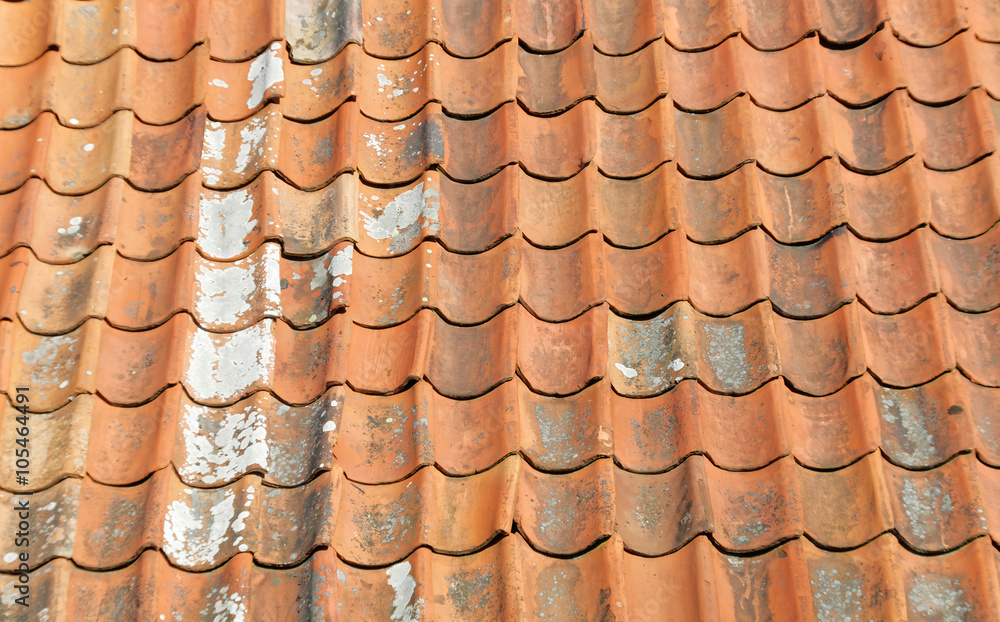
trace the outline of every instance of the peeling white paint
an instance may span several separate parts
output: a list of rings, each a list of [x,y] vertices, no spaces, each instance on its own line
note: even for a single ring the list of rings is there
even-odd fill
[[[163,526],[163,550],[173,561],[182,566],[191,567],[216,563],[222,547],[226,543],[231,522],[235,514],[234,502],[235,496],[232,491],[223,491],[221,500],[210,507],[207,512],[202,509],[205,499],[215,495],[210,492],[201,492],[185,488],[189,501],[175,500],[167,508]]]
[[[283,64],[283,59],[277,55],[280,45],[276,43],[271,48],[259,56],[252,62],[248,72],[247,80],[252,82],[251,93],[246,103],[248,108],[252,110],[262,102],[267,89],[279,83],[284,81]]]
[[[201,195],[199,214],[198,244],[209,255],[223,259],[237,256],[249,249],[245,241],[259,223],[253,217],[254,197],[245,189],[213,196]]]
[[[215,161],[221,164],[224,160],[224,151],[226,139],[226,131],[222,123],[214,121],[207,121],[203,135],[202,170],[207,184],[217,184],[222,171],[217,167],[205,165],[206,161]]]
[[[235,480],[257,465],[266,471],[268,466],[267,419],[264,412],[252,405],[227,410],[225,416],[217,422],[216,410],[197,404],[184,404],[181,415],[181,427],[186,456],[178,471],[185,480],[197,480],[205,484],[213,484]]]
[[[329,260],[329,265],[324,267],[327,258],[320,258],[314,261],[312,265],[313,276],[310,282],[310,289],[315,290],[323,287],[329,278],[333,278],[332,287],[338,287],[347,282],[341,277],[352,275],[354,246],[347,246],[334,254]],[[342,292],[334,292],[333,298],[342,297]]]
[[[251,155],[263,156],[264,141],[267,131],[267,122],[271,115],[259,115],[251,118],[240,130],[241,143],[236,158],[234,173],[241,174],[245,171],[251,160]]]
[[[214,603],[212,613],[213,617],[211,622],[245,622],[247,610],[244,596],[236,592],[229,594],[229,586],[223,586],[220,591],[221,598]]]
[[[630,379],[637,377],[638,373],[635,369],[626,366],[620,363],[615,363],[615,367],[627,378]]]
[[[219,335],[196,329],[190,343],[190,356],[183,380],[195,399],[206,400],[228,401],[239,397],[258,381],[269,381],[275,362],[275,346],[272,333],[273,320],[265,320],[253,326],[229,334]]]
[[[420,598],[411,604],[416,591],[416,580],[411,574],[411,565],[407,560],[387,568],[388,583],[395,593],[392,605],[393,609],[389,619],[394,622],[419,622],[424,609],[424,599]]]
[[[375,217],[363,211],[359,212],[364,220],[364,229],[373,240],[391,239],[390,251],[394,253],[408,251],[413,242],[421,236],[422,228],[432,234],[437,233],[441,227],[438,218],[440,203],[440,196],[436,188],[430,187],[425,189],[423,180],[414,187],[400,194],[385,207],[381,215]]]
[[[233,265],[223,268],[204,263],[195,271],[196,293],[194,302],[195,312],[201,321],[212,327],[230,325],[259,318],[261,315],[281,317],[280,286],[280,250],[277,244],[269,243],[264,245],[263,256],[260,261],[251,262],[247,265]],[[252,311],[258,311],[257,317],[244,317]],[[262,299],[255,296],[258,292]],[[255,300],[259,303],[254,307]]]

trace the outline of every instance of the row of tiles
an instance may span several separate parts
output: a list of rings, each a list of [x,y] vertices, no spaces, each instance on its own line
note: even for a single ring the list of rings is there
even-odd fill
[[[909,47],[884,29],[858,47],[844,50],[823,47],[815,36],[780,52],[760,52],[736,37],[715,48],[697,53],[677,52],[661,39],[629,56],[605,56],[595,50],[588,33],[565,51],[552,55],[531,54],[509,41],[479,59],[462,59],[451,56],[433,42],[408,59],[387,60],[365,54],[358,45],[350,45],[330,61],[317,65],[289,64],[285,49],[277,42],[254,60],[237,63],[210,60],[208,46],[200,45],[178,62],[147,61],[130,47],[95,65],[71,64],[53,50],[26,66],[0,69],[0,81],[15,86],[0,106],[0,128],[24,127],[44,111],[54,111],[63,126],[95,127],[120,109],[132,109],[145,124],[172,124],[194,108],[204,105],[210,118],[219,121],[241,121],[271,102],[280,98],[286,118],[310,122],[329,115],[349,99],[356,99],[363,115],[388,122],[413,116],[430,101],[439,102],[450,115],[482,115],[516,99],[532,113],[552,114],[592,97],[607,111],[634,114],[668,93],[678,107],[692,111],[716,109],[738,95],[748,92],[759,106],[774,109],[791,109],[827,92],[853,106],[868,104],[904,87],[918,101],[941,104],[957,99],[980,85],[1000,99],[1000,44],[987,43],[966,32],[936,48]]]
[[[168,389],[152,401],[138,407],[116,407],[93,395],[82,395],[54,413],[30,414],[24,419],[7,403],[0,435],[6,446],[14,447],[18,428],[27,422],[35,461],[29,483],[17,485],[13,460],[0,465],[0,487],[9,491],[46,489],[65,477],[85,477],[113,486],[131,485],[162,469],[173,467],[186,486],[216,487],[257,471],[269,486],[296,487],[337,464],[351,481],[372,484],[398,482],[425,466],[434,465],[448,475],[465,476],[487,470],[508,456],[519,452],[534,468],[551,473],[578,470],[595,459],[611,457],[624,470],[642,473],[667,472],[693,453],[705,453],[715,465],[728,470],[756,470],[788,454],[809,468],[837,469],[879,450],[891,461],[906,468],[928,469],[970,450],[984,463],[1000,468],[1000,390],[975,385],[953,371],[915,389],[884,388],[866,374],[830,397],[804,397],[775,380],[746,397],[716,395],[687,379],[662,396],[644,400],[621,397],[603,380],[570,397],[556,398],[535,394],[519,381],[508,382],[482,397],[469,400],[448,400],[423,381],[395,396],[365,395],[340,386],[331,388],[316,403],[289,407],[263,391],[228,407],[212,408],[194,403],[179,386]]]
[[[45,264],[22,246],[0,261],[0,319],[19,319],[29,331],[49,335],[69,332],[90,318],[106,319],[111,325],[126,329],[149,329],[180,313],[189,312],[199,327],[215,332],[242,330],[266,318],[282,319],[298,329],[320,324],[346,306],[354,323],[380,328],[403,323],[425,308],[435,309],[450,324],[483,324],[502,310],[520,303],[541,321],[564,322],[606,302],[620,316],[649,316],[685,299],[706,316],[729,316],[767,298],[780,315],[804,319],[824,316],[855,299],[877,314],[903,313],[928,297],[941,292],[954,308],[969,312],[985,312],[1000,306],[1000,226],[970,240],[950,240],[924,227],[892,242],[867,242],[841,227],[817,243],[800,246],[779,245],[758,228],[722,245],[701,245],[689,241],[677,230],[641,250],[623,249],[606,244],[599,234],[590,234],[566,248],[551,250],[536,248],[517,235],[480,254],[455,254],[428,240],[408,255],[377,259],[358,253],[345,241],[317,259],[302,260],[282,258],[280,244],[267,241],[248,257],[231,263],[204,259],[190,242],[166,258],[151,262],[123,258],[106,245],[76,264]]]
[[[155,60],[179,59],[199,42],[210,41],[213,57],[228,61],[247,60],[274,41],[287,37],[292,58],[306,64],[328,60],[351,42],[362,44],[371,55],[386,58],[411,56],[432,40],[442,44],[452,54],[463,57],[482,56],[502,42],[515,37],[530,49],[549,53],[566,48],[586,30],[592,34],[596,48],[609,55],[628,54],[663,36],[675,48],[689,50],[708,48],[739,32],[756,49],[782,49],[815,31],[834,44],[852,44],[866,38],[890,19],[890,27],[903,40],[920,47],[939,45],[965,29],[988,41],[1000,41],[1000,10],[988,0],[715,0],[705,3],[688,0],[646,0],[624,4],[609,0],[508,0],[443,2],[439,0],[334,0],[198,0],[178,6],[164,0],[37,0],[30,2],[6,2],[0,5],[0,22],[10,34],[0,57],[0,65],[25,65],[55,46],[69,62],[87,64],[105,59],[122,47],[130,47]]]
[[[887,386],[914,387],[956,368],[979,385],[1000,387],[1000,309],[980,314],[959,313],[937,295],[907,312],[891,316],[875,315],[856,302],[816,320],[793,320],[777,315],[766,301],[725,319],[701,315],[683,300],[647,321],[622,318],[601,305],[566,323],[541,322],[521,306],[506,309],[486,323],[470,327],[450,325],[430,310],[423,310],[407,323],[380,330],[352,324],[349,313],[339,313],[317,328],[299,332],[280,321],[266,319],[246,329],[230,333],[210,333],[198,328],[187,314],[176,315],[165,324],[147,331],[122,331],[93,318],[69,334],[39,337],[11,321],[0,321],[0,344],[7,355],[0,362],[0,390],[10,394],[18,387],[31,387],[33,411],[53,411],[81,393],[97,393],[114,404],[134,405],[146,402],[171,385],[182,384],[193,400],[211,406],[231,404],[257,390],[269,390],[285,403],[302,404],[316,400],[331,384],[345,384],[367,393],[395,393],[424,377],[444,396],[459,398],[477,397],[518,375],[537,393],[567,396],[606,376],[618,393],[634,398],[663,394],[685,378],[695,378],[715,392],[745,394],[780,376],[797,391],[816,396],[832,394],[868,369]]]
[[[799,177],[779,177],[745,165],[724,178],[710,181],[688,179],[668,164],[641,178],[626,180],[606,178],[592,164],[570,180],[555,182],[534,179],[515,166],[504,167],[497,175],[476,184],[459,184],[432,170],[410,185],[394,188],[369,187],[354,174],[343,174],[323,190],[303,193],[266,170],[246,187],[231,191],[204,190],[200,173],[193,174],[180,185],[162,193],[139,192],[117,177],[83,197],[56,194],[35,178],[14,192],[0,195],[0,211],[9,215],[8,226],[0,228],[0,251],[5,256],[18,246],[28,246],[43,262],[74,263],[101,245],[113,245],[121,256],[142,260],[161,259],[191,240],[204,257],[224,261],[244,258],[267,240],[280,241],[285,255],[318,257],[344,241],[354,241],[360,253],[377,258],[411,252],[425,239],[435,237],[450,251],[478,253],[519,232],[535,246],[564,247],[594,230],[615,246],[630,248],[645,247],[677,228],[693,241],[711,243],[732,239],[752,227],[763,226],[779,243],[794,244],[818,240],[843,224],[867,240],[895,239],[926,223],[946,237],[967,238],[984,234],[1000,219],[1000,156],[993,155],[955,173],[931,171],[912,158],[883,175],[860,175],[829,159]]]
[[[507,165],[517,163],[535,177],[564,180],[577,174],[591,161],[610,177],[642,177],[671,160],[691,178],[717,178],[750,161],[777,175],[799,175],[826,158],[838,157],[854,170],[871,173],[887,170],[914,156],[933,170],[954,170],[966,167],[996,150],[996,117],[1000,115],[1000,103],[978,88],[955,103],[940,107],[918,104],[900,91],[865,109],[848,108],[829,97],[821,97],[791,111],[779,112],[756,107],[745,95],[710,113],[685,113],[663,98],[635,116],[603,113],[592,100],[585,100],[557,117],[534,117],[511,102],[485,117],[471,120],[448,117],[438,103],[430,103],[415,116],[398,124],[375,121],[359,115],[357,102],[347,102],[328,118],[308,125],[283,118],[281,104],[271,104],[246,121],[227,123],[208,120],[202,107],[169,126],[150,126],[139,121],[131,111],[119,111],[99,126],[83,129],[63,127],[47,112],[26,127],[0,132],[0,191],[9,193],[33,177],[42,177],[55,192],[77,195],[93,191],[114,176],[124,177],[141,190],[169,189],[200,168],[207,187],[237,189],[267,170],[277,171],[298,188],[313,189],[327,185],[340,173],[356,170],[371,184],[400,184],[416,180],[428,167],[439,166],[453,179],[472,182],[494,174]]]
[[[701,535],[672,555],[649,559],[626,551],[617,535],[577,558],[558,559],[538,553],[519,536],[506,537],[477,553],[454,557],[422,549],[387,568],[360,568],[344,562],[330,548],[319,549],[302,564],[291,569],[256,566],[250,553],[237,554],[221,568],[204,573],[189,573],[174,568],[156,551],[145,551],[132,565],[111,571],[92,572],[61,558],[30,574],[32,610],[10,602],[17,593],[17,578],[8,578],[0,588],[11,597],[0,602],[0,615],[13,622],[33,620],[34,610],[44,610],[53,622],[147,619],[239,621],[244,620],[405,620],[414,622],[482,620],[492,622],[518,620],[650,622],[663,619],[710,622],[870,620],[924,622],[950,621],[987,622],[1000,618],[1000,555],[987,538],[978,538],[954,552],[930,557],[911,553],[891,535],[884,535],[856,550],[830,553],[799,537],[755,557],[733,556],[718,551],[707,537]]]
[[[441,553],[465,554],[486,546],[499,535],[521,533],[538,552],[555,555],[577,555],[616,532],[629,550],[649,557],[673,552],[700,534],[708,534],[726,551],[753,552],[805,534],[824,548],[855,548],[891,530],[912,550],[933,553],[953,549],[983,534],[1000,543],[1000,470],[988,468],[967,453],[931,471],[905,471],[872,454],[838,471],[810,471],[786,457],[756,472],[721,471],[702,456],[690,456],[677,468],[662,474],[635,474],[616,467],[610,459],[600,459],[575,472],[563,474],[540,473],[513,455],[487,471],[465,478],[450,477],[428,467],[397,483],[369,485],[348,481],[338,465],[298,488],[272,488],[254,473],[219,489],[186,488],[172,470],[161,470],[134,487],[111,487],[85,479],[65,479],[46,490],[16,499],[28,499],[33,546],[29,569],[61,556],[87,568],[108,569],[129,563],[145,548],[158,548],[179,568],[201,571],[218,566],[239,552],[252,552],[256,561],[272,566],[302,563],[317,546],[332,546],[345,561],[368,566],[392,564],[425,545]],[[14,494],[0,491],[0,526],[14,534],[20,519]],[[19,564],[7,556],[0,563],[0,571],[15,571]]]

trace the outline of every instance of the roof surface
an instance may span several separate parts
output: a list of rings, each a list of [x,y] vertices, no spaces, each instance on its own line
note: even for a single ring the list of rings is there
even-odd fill
[[[3,0],[0,6],[0,410],[0,538],[13,541],[19,499],[31,499],[30,608],[17,604],[18,548],[0,550],[0,618],[14,620],[573,620],[847,620],[1000,621],[1000,4],[995,0],[489,0],[197,0]],[[19,482],[17,462],[19,388],[28,387],[30,476]]]

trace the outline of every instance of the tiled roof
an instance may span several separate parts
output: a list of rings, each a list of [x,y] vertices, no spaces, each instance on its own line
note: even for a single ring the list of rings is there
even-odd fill
[[[0,235],[0,536],[7,542],[19,528],[18,499],[31,499],[30,608],[17,604],[18,555],[0,549],[0,618],[15,620],[621,620],[1000,620],[1000,5],[994,0],[454,0],[1,0],[0,10]],[[30,478],[19,478],[17,387],[29,387]]]

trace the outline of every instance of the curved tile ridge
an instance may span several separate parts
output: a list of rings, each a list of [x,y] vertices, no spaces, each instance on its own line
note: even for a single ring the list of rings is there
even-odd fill
[[[109,58],[122,48],[133,48],[145,57],[160,61],[180,59],[199,43],[210,40],[212,57],[234,62],[249,59],[273,41],[282,39],[282,23],[281,4],[269,0],[223,1],[199,0],[177,4],[160,0],[36,0],[31,2],[5,2],[0,5],[0,23],[7,34],[4,49],[0,51],[0,66],[26,65],[39,58],[50,48],[57,48],[62,58],[75,64],[91,64]],[[237,23],[246,27],[232,28]]]
[[[767,171],[780,175],[798,175],[813,167],[821,158],[838,156],[848,167],[861,172],[874,173],[890,169],[912,156],[921,159],[926,167],[935,170],[954,170],[964,168],[996,149],[996,117],[1000,115],[1000,105],[979,88],[956,102],[938,107],[923,105],[896,91],[878,103],[859,109],[846,107],[830,97],[821,97],[791,111],[774,111],[757,107],[746,97],[740,97],[711,113],[674,112],[677,166],[689,176],[700,178],[718,178],[751,159]]]
[[[330,549],[318,549],[298,567],[272,568],[255,565],[250,553],[238,553],[221,567],[204,573],[189,573],[172,566],[160,553],[148,549],[127,567],[100,573],[80,568],[62,557],[31,573],[32,597],[58,622],[82,619],[155,619],[160,612],[197,619],[199,606],[251,619],[273,619],[295,608],[303,618],[342,620],[403,618],[448,621],[475,619],[493,622],[515,619],[561,619],[569,602],[573,612],[594,620],[613,611],[616,619],[640,622],[656,620],[668,610],[679,620],[694,620],[712,611],[719,619],[730,601],[739,612],[767,611],[792,619],[821,619],[826,615],[858,620],[927,619],[959,611],[976,621],[1000,617],[998,578],[999,555],[986,538],[979,538],[951,553],[929,556],[910,553],[891,535],[883,535],[853,551],[829,552],[815,546],[805,538],[795,538],[762,555],[736,557],[718,551],[707,536],[699,536],[675,553],[650,559],[625,551],[618,535],[579,556],[560,560],[537,552],[519,535],[505,537],[481,551],[456,558],[422,549],[385,568],[359,568],[343,561]],[[0,610],[12,621],[28,620],[15,605],[2,604]],[[13,594],[16,577],[8,579],[1,587]],[[551,598],[531,598],[541,588]],[[745,601],[748,586],[755,597]]]
[[[131,48],[122,48],[105,61],[89,65],[69,63],[54,50],[48,51],[39,59],[27,65],[0,69],[0,81],[19,87],[6,98],[0,111],[0,126],[9,129],[26,125],[45,111],[54,113],[62,126],[98,126],[118,110],[132,110],[142,122],[153,125],[166,125],[178,121],[190,111],[204,104],[210,117],[220,120],[241,120],[259,110],[268,102],[285,96],[285,72],[289,70],[286,51],[280,42],[274,42],[255,58],[242,62],[223,62],[209,58],[209,45],[199,45],[178,60],[169,62],[148,61]]]
[[[718,47],[699,52],[674,51],[662,38],[626,56],[607,56],[594,48],[590,30],[562,51],[551,54],[533,54],[509,40],[480,58],[464,59],[451,56],[436,43],[429,43],[407,58],[393,60],[370,56],[353,44],[320,65],[290,65],[285,114],[291,118],[309,120],[324,117],[355,95],[363,115],[386,121],[414,116],[428,101],[438,101],[450,113],[464,116],[484,114],[516,98],[529,112],[547,114],[564,110],[583,100],[594,98],[605,111],[634,114],[668,93],[679,109],[705,112],[722,106],[739,94],[749,93],[760,107],[786,111],[827,93],[853,106],[868,105],[898,89],[907,89],[914,99],[928,103],[945,103],[959,98],[982,85],[996,98],[1000,98],[1000,47],[964,32],[941,46],[927,49],[908,46],[883,29],[859,46],[841,50],[824,47],[816,37],[810,37],[781,52],[758,51],[739,38],[729,38]],[[225,120],[211,112],[214,119]]]
[[[280,245],[269,240],[247,257],[229,264],[200,258],[193,243],[185,243],[169,257],[152,262],[134,261],[117,256],[112,246],[103,246],[80,262],[68,265],[43,264],[22,247],[0,261],[0,285],[9,287],[0,296],[0,318],[11,319],[16,316],[34,333],[57,334],[67,333],[89,318],[99,318],[123,329],[143,329],[162,324],[177,313],[190,313],[199,327],[213,332],[246,329],[265,318],[283,319],[294,327],[303,328],[320,324],[351,302],[352,267],[354,263],[354,245],[342,241],[326,254],[311,260],[282,259]],[[29,267],[21,272],[22,262]]]
[[[569,396],[606,375],[616,391],[626,396],[644,397],[663,394],[685,378],[695,378],[714,392],[745,394],[780,376],[797,391],[816,396],[832,394],[868,369],[885,385],[903,387],[920,385],[956,367],[976,384],[1000,387],[1000,308],[983,314],[965,314],[954,309],[939,295],[904,313],[890,316],[876,315],[854,302],[818,320],[793,320],[777,315],[766,301],[725,319],[703,316],[684,300],[648,321],[611,315],[603,304],[566,323],[552,324],[538,320],[522,307],[508,308],[483,325],[453,326],[428,309],[406,323],[381,330],[352,325],[349,312],[338,314],[317,328],[298,332],[282,322],[269,319],[235,333],[209,333],[197,327],[189,315],[177,315],[159,327],[139,332],[118,330],[95,318],[65,336],[39,336],[26,331],[19,322],[0,321],[0,342],[10,355],[0,370],[0,391],[9,392],[16,386],[32,386],[34,411],[53,411],[78,394],[98,392],[111,403],[133,406],[150,400],[167,387],[180,382],[195,401],[210,406],[230,405],[257,390],[269,390],[285,403],[304,404],[315,400],[331,384],[345,384],[365,393],[395,393],[424,377],[444,396],[459,398],[480,396],[518,374],[535,392]]]
[[[256,561],[270,565],[299,564],[318,546],[330,546],[347,562],[369,566],[396,563],[423,545],[441,553],[462,554],[486,547],[497,535],[512,533],[514,526],[536,550],[552,555],[575,555],[617,532],[630,552],[653,556],[674,552],[700,534],[708,534],[726,551],[753,552],[805,534],[825,548],[856,548],[891,530],[910,548],[929,553],[948,551],[984,534],[993,537],[1000,521],[1000,474],[966,454],[930,471],[906,471],[873,454],[839,471],[811,472],[787,457],[755,472],[721,471],[702,456],[690,456],[678,468],[656,476],[619,470],[610,459],[600,459],[571,474],[545,474],[513,455],[487,471],[465,478],[449,477],[432,468],[422,469],[401,482],[373,486],[346,481],[339,467],[297,488],[270,488],[254,473],[219,489],[186,488],[171,469],[158,471],[143,483],[130,487],[108,487],[87,478],[66,480],[33,495],[41,536],[32,568],[56,557],[69,558],[81,566],[103,570],[128,563],[147,547],[160,549],[176,567],[200,571],[219,566],[238,552],[252,552]],[[0,526],[10,527],[17,518],[9,493],[0,491]],[[4,561],[0,568],[9,573],[17,564]]]
[[[158,190],[170,188],[198,169],[200,164],[200,147],[205,131],[205,112],[199,108],[175,123],[163,126],[148,125],[139,121],[131,111],[118,111],[98,126],[82,129],[60,126],[54,114],[45,112],[28,125],[17,129],[0,131],[0,167],[5,173],[0,180],[0,193],[16,189],[33,177],[44,179],[49,186],[58,193],[76,195],[90,193],[115,176],[128,179],[133,185],[146,190]]]
[[[478,399],[454,400],[443,397],[424,381],[394,396],[366,395],[338,385],[327,390],[315,403],[292,407],[261,391],[231,406],[215,408],[195,404],[180,387],[170,387],[152,401],[137,407],[116,407],[93,395],[82,395],[54,413],[31,414],[35,451],[47,457],[33,473],[30,489],[41,490],[66,477],[90,477],[99,482],[117,486],[133,484],[172,465],[186,486],[217,487],[256,471],[269,486],[296,487],[338,464],[350,480],[371,485],[400,481],[422,467],[434,465],[449,476],[467,476],[487,470],[511,454],[519,453],[536,469],[552,473],[577,470],[596,459],[610,457],[627,472],[660,473],[678,466],[686,456],[702,452],[721,469],[740,471],[759,469],[788,454],[810,469],[838,469],[880,449],[892,463],[917,470],[935,467],[963,452],[974,452],[983,463],[1000,468],[1000,390],[974,384],[952,372],[919,387],[904,390],[883,387],[866,374],[831,396],[814,398],[795,393],[779,382],[771,382],[746,397],[711,394],[691,379],[679,382],[675,389],[653,399],[638,400],[617,395],[605,379],[568,398],[536,395],[520,380],[505,383]],[[0,465],[0,489],[17,490],[13,463]],[[0,439],[14,439],[15,413],[8,403]]]
[[[627,56],[606,56],[594,49],[589,31],[565,50],[554,54],[533,54],[508,41],[480,58],[454,58],[433,41],[406,59],[388,60],[367,55],[358,44],[350,44],[329,61],[316,65],[289,64],[285,48],[277,41],[254,59],[239,63],[210,60],[208,45],[200,45],[176,62],[149,62],[127,47],[91,66],[68,63],[52,50],[28,65],[0,69],[0,80],[18,86],[0,112],[0,126],[7,129],[24,126],[44,111],[55,112],[63,126],[100,124],[117,110],[130,109],[147,124],[164,125],[178,121],[186,112],[204,104],[211,119],[229,122],[244,120],[272,101],[282,100],[284,116],[305,122],[325,118],[350,99],[357,99],[363,115],[382,121],[398,121],[415,115],[430,101],[439,102],[450,115],[480,116],[516,99],[531,113],[549,114],[564,110],[583,100],[595,99],[604,110],[619,113],[637,113],[668,93],[679,108],[691,111],[710,111],[747,92],[760,107],[786,111],[827,93],[853,106],[868,105],[898,89],[905,89],[918,101],[937,104],[958,99],[979,85],[1000,99],[1000,45],[981,41],[966,31],[939,47],[921,48],[905,45],[883,29],[857,47],[842,50],[823,47],[814,36],[779,52],[759,52],[739,38],[728,39],[717,48],[693,53],[675,51],[661,39]]]
[[[840,227],[819,242],[802,246],[781,245],[758,228],[722,245],[700,245],[675,230],[651,245],[636,250],[613,247],[593,233],[563,249],[539,249],[517,235],[480,254],[458,254],[428,240],[406,255],[383,259],[354,254],[355,246],[343,241],[319,258],[304,260],[282,258],[280,245],[268,240],[249,256],[231,263],[202,259],[193,243],[185,243],[169,257],[155,261],[134,261],[116,254],[112,246],[102,246],[82,261],[68,265],[43,263],[23,246],[0,260],[0,319],[19,319],[31,333],[66,334],[89,318],[104,319],[120,329],[146,329],[161,324],[177,313],[189,312],[199,327],[216,332],[245,329],[265,318],[279,318],[299,329],[322,323],[343,306],[351,306],[351,319],[362,326],[381,327],[403,323],[425,308],[433,309],[451,324],[482,324],[505,308],[521,303],[542,321],[568,321],[605,302],[620,316],[647,316],[685,299],[707,316],[729,316],[767,298],[781,315],[805,319],[823,316],[856,299],[878,314],[893,314],[910,309],[927,297],[941,292],[956,309],[982,313],[1000,305],[1000,250],[1000,227],[971,240],[951,240],[923,227],[893,242],[868,242]]]
[[[759,106],[776,110],[788,110],[826,93],[853,106],[868,105],[898,89],[906,89],[916,101],[939,104],[955,100],[981,85],[995,98],[1000,99],[1000,45],[980,40],[967,30],[940,46],[925,48],[906,45],[884,28],[854,48],[832,48],[824,46],[817,37],[809,37],[778,53],[757,50],[738,37],[727,39],[716,47],[701,52],[680,52],[658,41],[631,56],[618,61],[619,78],[635,82],[634,88],[642,88],[652,68],[665,64],[670,79],[670,96],[680,108],[693,111],[716,109],[739,94],[748,93]],[[632,74],[625,71],[626,62],[635,67]]]
[[[328,118],[308,125],[285,119],[281,105],[269,105],[245,121],[226,123],[206,120],[202,107],[170,126],[149,126],[138,121],[130,111],[120,111],[95,128],[73,129],[58,125],[53,114],[47,112],[26,127],[0,132],[0,153],[9,154],[0,162],[9,172],[0,185],[0,191],[12,191],[34,176],[43,178],[57,192],[76,195],[92,191],[114,176],[122,176],[142,190],[169,189],[199,167],[209,188],[222,189],[243,187],[266,169],[277,172],[301,189],[325,187],[338,174],[356,169],[370,184],[404,184],[419,179],[427,168],[439,165],[453,180],[475,181],[494,174],[507,165],[517,163],[535,178],[565,179],[576,175],[591,161],[608,177],[643,177],[676,156],[677,166],[689,176],[708,179],[723,176],[750,160],[777,176],[806,173],[824,158],[839,156],[851,169],[874,173],[892,168],[917,155],[930,170],[958,170],[995,151],[995,115],[1000,115],[1000,103],[978,88],[957,102],[941,107],[923,106],[899,92],[865,109],[848,108],[826,96],[782,113],[760,108],[743,96],[715,111],[701,114],[678,111],[664,98],[634,116],[603,113],[589,99],[554,117],[534,117],[511,102],[485,117],[471,120],[447,117],[438,103],[430,103],[411,119],[398,123],[377,121],[359,116],[356,102],[348,102]],[[200,156],[196,145],[200,133],[203,140]]]
[[[612,245],[631,248],[646,246],[678,228],[692,241],[712,243],[732,239],[750,228],[762,226],[777,242],[793,244],[816,241],[844,223],[861,237],[878,240],[898,238],[926,223],[948,238],[978,237],[1000,220],[1000,157],[994,155],[956,172],[931,171],[912,159],[881,175],[859,175],[828,159],[800,177],[778,177],[748,165],[718,180],[689,180],[669,164],[632,181],[606,178],[592,165],[567,181],[553,182],[532,178],[515,166],[504,167],[497,175],[473,184],[457,183],[432,169],[410,184],[393,188],[371,187],[352,174],[339,175],[330,185],[312,193],[299,190],[266,171],[244,188],[226,191],[204,190],[198,172],[170,190],[153,194],[136,190],[117,177],[85,196],[65,196],[54,193],[39,179],[31,179],[15,192],[0,195],[0,211],[10,215],[8,227],[0,228],[0,251],[5,255],[18,246],[29,246],[43,262],[74,263],[102,244],[111,244],[125,257],[144,260],[165,258],[187,240],[194,241],[203,256],[221,261],[243,258],[267,240],[280,241],[285,255],[314,257],[330,251],[337,243],[350,239],[364,255],[385,257],[411,252],[425,239],[435,237],[449,250],[478,253],[521,231],[535,246],[565,247],[591,231],[600,232]]]
[[[887,19],[898,37],[916,46],[940,45],[962,30],[971,29],[983,40],[1000,42],[1000,12],[986,0],[926,0],[916,3],[899,0],[860,1],[804,0],[777,6],[766,0],[714,0],[706,4],[687,0],[644,0],[624,5],[613,0],[531,2],[527,0],[508,0],[443,2],[439,0],[395,2],[390,0],[362,3],[356,0],[340,0],[330,10],[327,4],[313,0],[294,0],[286,3],[286,31],[294,60],[312,63],[330,59],[349,42],[364,42],[365,49],[377,57],[403,57],[413,55],[428,41],[439,42],[453,55],[468,57],[484,55],[501,42],[515,37],[531,49],[551,53],[570,46],[585,30],[593,35],[595,46],[606,54],[621,55],[630,53],[663,36],[677,49],[694,50],[713,47],[737,32],[758,49],[774,50],[788,47],[816,30],[824,39],[840,45],[853,44],[873,34]]]

